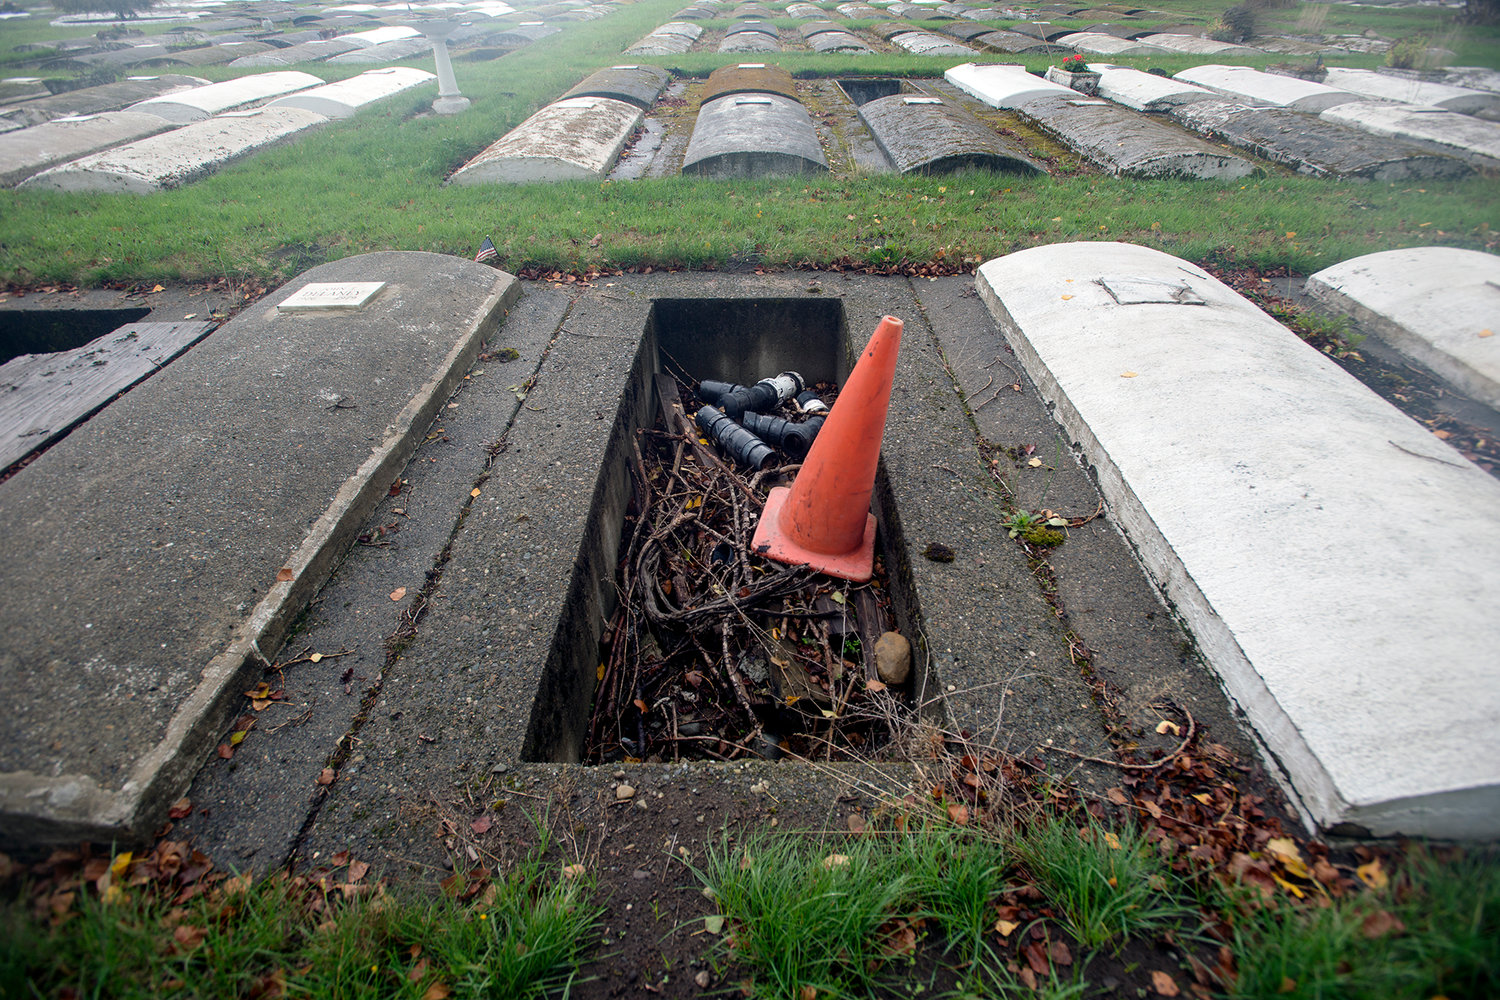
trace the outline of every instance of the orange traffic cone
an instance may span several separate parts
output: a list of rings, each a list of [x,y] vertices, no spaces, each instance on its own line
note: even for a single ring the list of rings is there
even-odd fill
[[[819,432],[793,485],[771,490],[752,542],[755,552],[787,564],[807,564],[819,572],[857,582],[869,580],[873,574],[873,553],[876,522],[869,510],[903,325],[902,321],[888,315],[881,320]]]

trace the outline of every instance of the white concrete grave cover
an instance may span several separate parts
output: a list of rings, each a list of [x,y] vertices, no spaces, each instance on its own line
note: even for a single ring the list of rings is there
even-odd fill
[[[1300,78],[1266,73],[1247,67],[1216,64],[1206,64],[1177,72],[1174,78],[1252,103],[1292,108],[1296,110],[1316,113],[1341,103],[1361,100],[1358,95]]]
[[[643,115],[640,107],[610,98],[590,96],[564,99],[544,107],[456,171],[449,180],[454,184],[522,183],[583,178],[599,179],[609,172]]]
[[[1076,97],[1077,93],[1069,88],[1033,75],[1022,66],[1011,64],[985,64],[965,63],[951,68],[943,74],[948,82],[983,102],[997,108],[1012,108],[1040,96]]]
[[[1472,114],[1479,112],[1500,110],[1500,94],[1414,79],[1407,79],[1370,70],[1329,67],[1324,80],[1325,84],[1369,98],[1400,103],[1432,106],[1459,113]]]
[[[197,121],[235,109],[257,104],[273,98],[322,84],[323,80],[310,74],[296,71],[282,71],[251,75],[138,102],[125,110],[150,113],[180,123]]]
[[[186,184],[212,173],[231,162],[282,141],[302,131],[329,122],[327,117],[301,108],[277,107],[229,113],[72,161],[39,173],[23,182],[19,187],[69,191],[145,194]]]
[[[356,44],[363,48],[372,48],[389,43],[423,37],[418,29],[408,26],[384,26],[370,30],[341,36],[343,39]]]
[[[302,91],[271,101],[269,106],[300,107],[334,119],[349,117],[365,107],[437,79],[434,74],[419,69],[407,67],[388,67],[367,71],[355,77]]]
[[[1351,317],[1403,353],[1424,364],[1464,392],[1490,406],[1500,409],[1500,255],[1448,247],[1417,247],[1379,252],[1357,257],[1322,270],[1308,278],[1305,291],[1315,299]]]
[[[1137,41],[1170,51],[1203,55],[1215,55],[1227,53],[1242,54],[1253,54],[1257,51],[1252,47],[1191,35],[1172,33],[1159,33],[1139,37]]]
[[[1061,244],[1025,250],[983,264],[976,279],[979,292],[1058,419],[1095,469],[1113,515],[1247,717],[1307,818],[1325,828],[1347,823],[1376,833],[1488,838],[1500,835],[1500,664],[1492,654],[1500,635],[1500,484],[1246,300],[1196,266],[1149,248],[1104,242]],[[1133,302],[1116,279],[1152,280],[1203,302]]]
[[[1167,49],[1135,40],[1125,39],[1098,32],[1075,32],[1061,36],[1055,40],[1056,44],[1069,47],[1079,52],[1104,55],[1119,56],[1152,55],[1165,53]]]
[[[1323,119],[1351,126],[1374,134],[1409,140],[1461,157],[1478,166],[1492,169],[1500,166],[1500,125],[1442,109],[1378,102],[1360,101],[1331,107],[1320,114]]]
[[[105,149],[160,133],[178,126],[173,123],[154,115],[120,111],[64,118],[0,135],[0,185],[12,186],[49,167]]]
[[[1146,112],[1161,112],[1185,103],[1218,98],[1214,92],[1188,83],[1126,67],[1090,63],[1090,68],[1100,72],[1098,95],[1136,110]]]

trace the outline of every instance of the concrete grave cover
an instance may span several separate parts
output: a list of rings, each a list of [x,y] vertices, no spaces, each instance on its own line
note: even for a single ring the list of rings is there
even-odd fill
[[[329,118],[309,110],[287,107],[265,107],[246,112],[232,112],[100,152],[42,171],[22,183],[21,187],[52,190],[109,193],[148,194],[186,184],[211,174],[229,163],[276,144],[307,129],[328,123]]]
[[[1358,101],[1339,105],[1322,112],[1320,118],[1380,135],[1412,141],[1449,154],[1462,157],[1476,166],[1487,169],[1500,168],[1500,125],[1442,109],[1377,102]]]
[[[1101,488],[1145,566],[1193,632],[1203,655],[1241,707],[1306,817],[1323,828],[1483,840],[1500,834],[1500,660],[1474,652],[1500,642],[1500,484],[1260,310],[1193,264],[1144,247],[1115,243],[1077,243],[1028,249],[982,265],[976,286],[1025,367],[1097,474]],[[1183,287],[1204,302],[1120,304],[1101,282],[1118,277],[1149,278]]]
[[[1328,85],[1374,99],[1437,107],[1450,111],[1467,114],[1500,110],[1500,94],[1441,83],[1430,83],[1419,80],[1404,79],[1371,70],[1329,67],[1324,82]]]
[[[177,122],[192,122],[322,84],[323,80],[310,74],[293,71],[284,71],[251,75],[165,96],[151,98],[131,106],[128,110],[150,113]]]
[[[1017,109],[1063,140],[1066,144],[1114,174],[1145,177],[1177,176],[1198,179],[1236,179],[1248,176],[1256,170],[1254,164],[1172,124],[1104,101],[1085,99],[1070,91],[1071,97],[1043,96],[1020,103]]]
[[[154,115],[121,111],[58,119],[39,125],[0,135],[0,185],[12,186],[51,166],[175,128],[176,124]]]
[[[1266,73],[1248,67],[1206,64],[1178,72],[1174,78],[1253,104],[1268,105],[1315,113],[1345,102],[1361,100],[1358,95],[1299,78]]]
[[[1098,95],[1135,110],[1146,112],[1162,112],[1179,105],[1202,100],[1219,99],[1214,92],[1184,82],[1126,67],[1090,64],[1090,68],[1100,72]]]
[[[348,117],[365,107],[436,80],[436,75],[423,70],[407,67],[388,67],[367,71],[355,77],[292,94],[272,101],[268,106],[298,107],[335,119]]]
[[[1028,157],[1020,145],[1004,137],[969,114],[936,98],[898,94],[869,101],[859,106],[858,115],[870,130],[878,144],[900,173],[937,173],[972,168],[1021,173],[1045,173],[1044,169]]]
[[[1346,176],[1389,181],[1404,179],[1457,178],[1473,173],[1470,165],[1458,157],[1439,154],[1411,144],[1365,132],[1285,108],[1253,107],[1237,102],[1216,98],[1172,108],[1169,114],[1173,120],[1204,135],[1307,174]]]
[[[1079,52],[1124,57],[1129,56],[1162,54],[1167,51],[1161,47],[1095,32],[1068,33],[1054,39],[1057,44],[1069,47]]]
[[[562,99],[577,97],[606,97],[632,104],[645,110],[653,105],[670,80],[670,73],[660,67],[644,65],[618,65],[598,70],[565,93]]]
[[[966,93],[993,107],[1009,109],[1040,96],[1076,97],[1076,92],[1067,87],[1030,74],[1024,66],[1015,64],[985,64],[965,63],[951,68],[944,73],[947,81]]]
[[[18,127],[37,125],[57,118],[120,110],[148,98],[168,95],[207,86],[209,81],[200,78],[182,75],[139,76],[99,86],[83,88],[29,101],[12,108],[0,109],[0,120],[15,122]]]
[[[456,171],[449,180],[454,184],[517,183],[603,177],[614,164],[644,114],[638,106],[604,97],[578,97],[561,100],[541,109]]]
[[[0,845],[148,839],[224,732],[296,617],[318,591],[407,460],[518,290],[513,276],[461,258],[418,252],[387,252],[352,257],[316,267],[242,312],[189,352],[104,409],[0,487],[0,580],[0,679],[20,709],[0,717]],[[361,310],[327,314],[282,314],[276,305],[310,282],[383,281],[386,287]],[[104,516],[108,530],[79,530]]]
[[[1428,367],[1468,395],[1500,410],[1500,255],[1449,247],[1418,247],[1379,252],[1357,257],[1317,272],[1308,279],[1306,290],[1314,299],[1352,318],[1406,355]]]
[[[790,72],[780,67],[763,63],[743,63],[736,65],[721,67],[710,74],[703,88],[701,102],[706,104],[722,96],[740,93],[772,93],[797,101],[796,87]]]
[[[828,167],[811,118],[800,103],[775,93],[731,94],[702,104],[684,159],[682,173],[718,178],[751,178],[827,171]]]

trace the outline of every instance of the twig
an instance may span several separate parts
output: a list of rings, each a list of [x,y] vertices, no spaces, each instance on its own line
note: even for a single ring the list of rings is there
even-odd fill
[[[1182,754],[1191,743],[1196,734],[1196,724],[1190,712],[1185,709],[1179,709],[1188,721],[1187,733],[1173,751],[1161,759],[1150,764],[1136,764],[1080,754],[1065,748],[1042,744],[1041,749],[1061,753],[1086,762],[1096,763],[1125,770],[1146,772],[1156,770],[1170,763]]]

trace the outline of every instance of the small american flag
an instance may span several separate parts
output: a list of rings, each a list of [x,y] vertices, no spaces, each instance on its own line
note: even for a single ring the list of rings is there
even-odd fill
[[[477,262],[481,262],[494,259],[498,257],[498,252],[491,239],[487,236],[484,240],[479,251],[474,259]]]

